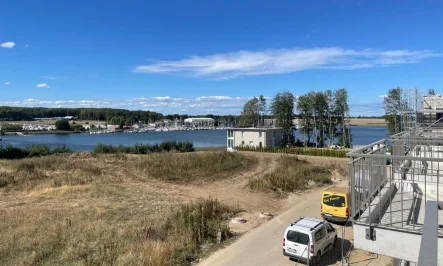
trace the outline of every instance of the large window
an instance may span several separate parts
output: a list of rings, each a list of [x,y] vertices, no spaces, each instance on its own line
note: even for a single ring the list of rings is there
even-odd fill
[[[242,138],[245,138],[245,131],[242,131]]]
[[[294,242],[299,244],[308,245],[310,240],[308,235],[300,232],[294,231],[288,231],[286,238],[289,241]]]
[[[323,201],[324,204],[329,206],[336,207],[345,207],[346,203],[345,197],[332,194],[324,194]]]
[[[262,133],[264,132],[259,131],[259,138],[262,138]]]
[[[229,138],[233,137],[234,133],[233,135],[233,130],[228,130],[228,138]]]

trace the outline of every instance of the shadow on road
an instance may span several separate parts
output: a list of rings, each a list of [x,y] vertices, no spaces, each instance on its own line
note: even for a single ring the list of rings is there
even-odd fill
[[[321,257],[321,259],[319,263],[312,263],[312,262],[308,265],[313,266],[319,266],[334,265],[342,261],[342,253],[344,257],[350,250],[352,246],[350,241],[345,239],[344,240],[342,244],[342,239],[343,238],[338,238],[337,242],[334,248],[330,250],[325,254]],[[292,261],[297,265],[307,265],[307,263],[305,262],[298,261],[294,259],[289,259]],[[343,253],[342,250],[342,246],[343,244]]]

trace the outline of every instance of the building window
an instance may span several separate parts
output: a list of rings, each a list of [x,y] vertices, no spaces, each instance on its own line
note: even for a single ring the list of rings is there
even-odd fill
[[[262,148],[263,146],[261,140],[259,143],[259,147]]]
[[[233,139],[229,139],[228,142],[228,147],[230,148],[234,146],[233,141]]]
[[[262,138],[262,133],[264,133],[260,131],[259,134],[259,138]]]
[[[233,136],[233,131],[232,130],[228,130],[228,138],[234,137]]]
[[[243,145],[244,147],[245,143],[244,139],[241,143],[242,147]]]
[[[245,131],[242,131],[242,138],[245,138]]]

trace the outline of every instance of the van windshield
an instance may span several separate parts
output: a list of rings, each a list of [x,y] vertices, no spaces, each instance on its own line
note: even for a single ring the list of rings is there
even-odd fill
[[[309,236],[306,234],[299,232],[289,230],[286,236],[286,237],[288,241],[294,242],[299,244],[308,245],[309,241]]]
[[[323,201],[324,204],[329,206],[338,207],[345,207],[345,197],[343,196],[334,195],[328,194],[324,194]]]

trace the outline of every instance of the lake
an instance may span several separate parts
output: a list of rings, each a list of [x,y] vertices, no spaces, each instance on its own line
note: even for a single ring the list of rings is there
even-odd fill
[[[145,133],[124,133],[102,134],[46,134],[22,136],[3,136],[2,146],[10,144],[14,146],[23,147],[33,144],[46,144],[52,147],[65,144],[74,150],[83,151],[92,151],[98,143],[117,145],[121,144],[127,146],[139,143],[148,144],[159,143],[165,140],[187,141],[188,140],[193,142],[195,147],[226,146],[226,130],[204,130],[198,131],[194,131],[147,132]],[[351,132],[353,136],[353,145],[365,145],[387,137],[388,131],[385,126],[351,126]]]

